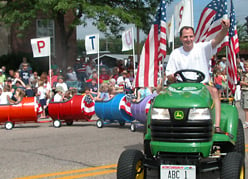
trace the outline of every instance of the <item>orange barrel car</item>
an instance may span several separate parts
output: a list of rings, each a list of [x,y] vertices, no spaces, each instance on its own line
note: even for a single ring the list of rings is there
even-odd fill
[[[87,95],[74,95],[72,98],[66,101],[60,102],[50,102],[48,106],[48,112],[49,116],[53,119],[53,126],[57,128],[60,127],[62,122],[64,122],[68,125],[72,125],[74,120],[75,121],[90,121],[91,117],[95,114],[95,104],[93,100]]]
[[[9,130],[13,128],[15,124],[20,123],[29,123],[34,122],[36,123],[38,119],[38,116],[39,112],[38,111],[39,105],[35,97],[24,97],[19,103],[15,104],[1,104],[0,107],[0,123],[5,125],[5,129]]]

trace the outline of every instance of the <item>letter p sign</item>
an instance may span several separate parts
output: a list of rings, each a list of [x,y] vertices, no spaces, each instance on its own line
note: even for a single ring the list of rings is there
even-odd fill
[[[45,47],[45,42],[43,41],[37,41],[38,52],[41,53],[41,49]]]
[[[50,37],[45,37],[47,38],[43,38],[31,39],[31,44],[33,52],[33,56],[36,57],[41,57],[50,56]]]

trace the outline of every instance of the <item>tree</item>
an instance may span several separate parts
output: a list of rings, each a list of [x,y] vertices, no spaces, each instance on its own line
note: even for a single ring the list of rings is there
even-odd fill
[[[44,14],[50,18],[54,19],[58,24],[60,31],[60,39],[63,40],[61,45],[63,49],[61,53],[63,53],[62,58],[63,66],[66,67],[66,60],[68,56],[67,45],[68,47],[68,41],[71,36],[73,31],[77,25],[87,25],[87,20],[92,19],[94,24],[98,29],[106,34],[118,35],[124,29],[123,24],[134,24],[138,27],[146,32],[148,32],[157,6],[160,0],[139,0],[135,1],[131,0],[111,0],[113,1],[105,0],[65,0],[8,0],[6,1],[0,1],[0,12],[1,20],[6,24],[13,25],[17,25],[20,37],[31,24],[33,20],[37,18],[39,14]],[[73,14],[73,21],[69,26],[65,26],[65,15],[69,12]]]

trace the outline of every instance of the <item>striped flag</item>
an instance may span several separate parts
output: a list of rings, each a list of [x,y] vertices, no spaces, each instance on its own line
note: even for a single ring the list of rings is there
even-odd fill
[[[132,116],[131,109],[131,103],[127,98],[125,95],[120,101],[119,105],[119,109],[122,110],[124,110],[128,115]]]
[[[214,38],[222,28],[221,24],[221,20],[224,18],[227,18],[227,0],[212,0],[204,9],[202,13],[201,14],[198,26],[197,27],[195,35],[195,41],[197,42],[201,42],[208,41],[214,39]],[[228,33],[225,38],[223,40],[217,47],[218,50],[216,51],[220,51],[222,47],[227,46],[228,44]]]
[[[82,113],[86,116],[90,116],[90,117],[95,114],[95,103],[93,99],[88,95],[84,95],[82,99],[81,106]]]
[[[179,36],[180,29],[184,26],[189,26],[194,27],[193,20],[193,0],[182,0],[175,6],[174,10],[175,22],[175,36]]]
[[[135,80],[135,87],[156,87],[157,85],[158,71],[158,62],[165,58],[166,54],[166,2],[165,0],[161,0],[159,8],[157,9],[157,13],[153,25],[152,25],[147,39],[143,47],[142,52],[140,58],[138,69]]]
[[[234,7],[233,5],[233,1],[231,0],[231,4],[230,19],[229,38],[228,58],[228,85],[234,95],[236,89],[237,77],[237,72],[236,59],[236,55],[239,51],[239,41],[237,32],[237,28],[236,24]]]

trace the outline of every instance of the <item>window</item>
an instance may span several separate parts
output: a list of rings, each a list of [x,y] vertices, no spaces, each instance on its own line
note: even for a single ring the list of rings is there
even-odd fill
[[[36,34],[37,38],[42,37],[46,37],[50,36],[51,40],[51,52],[52,56],[55,56],[55,33],[54,20],[48,19],[37,19],[36,22]]]

